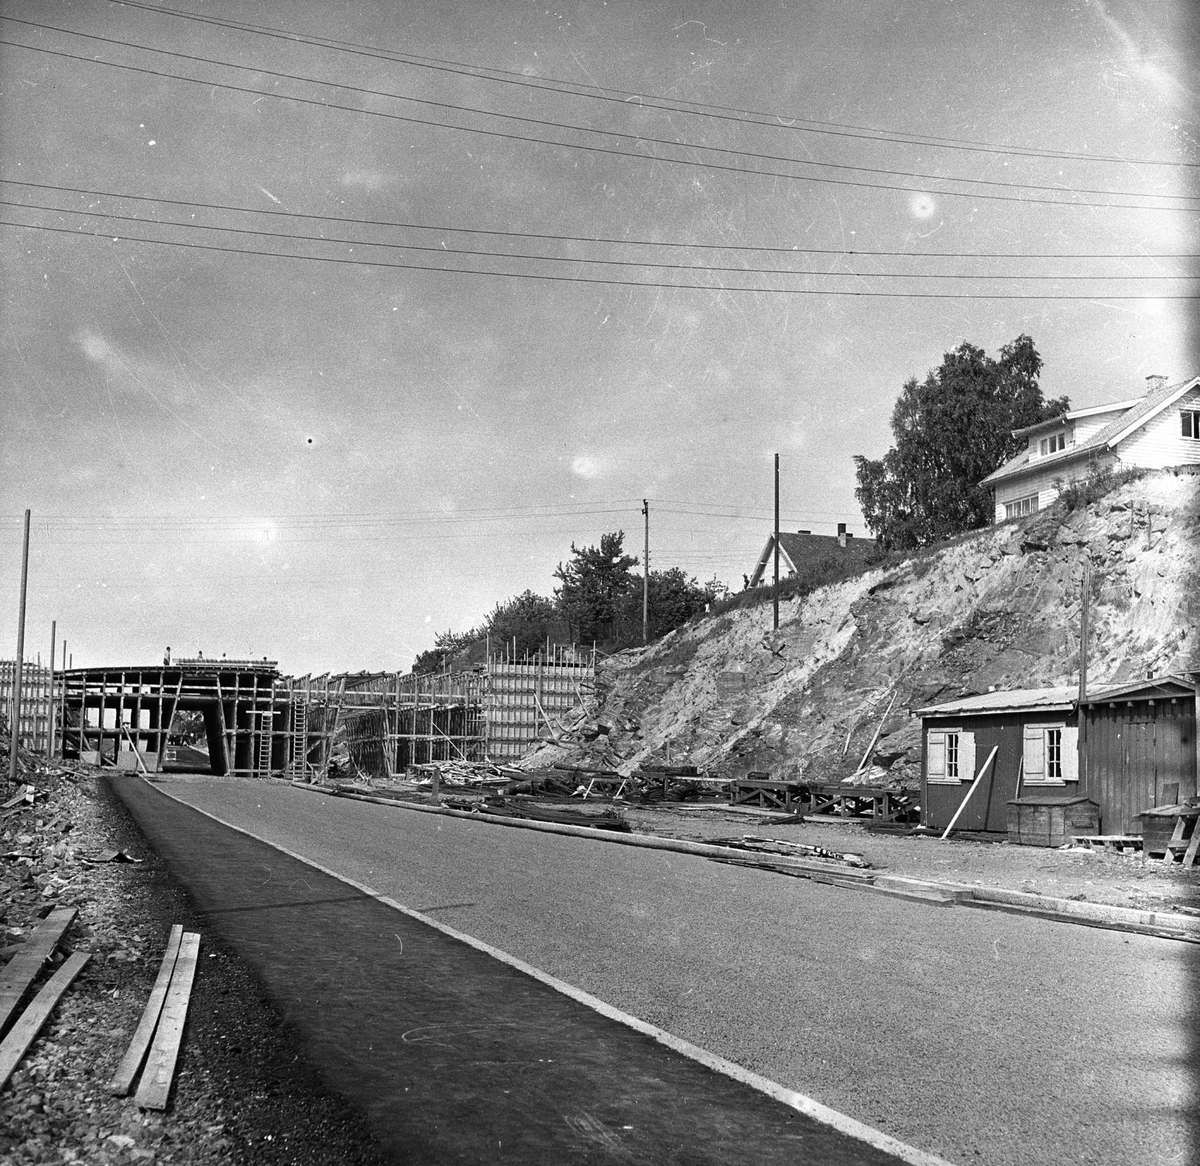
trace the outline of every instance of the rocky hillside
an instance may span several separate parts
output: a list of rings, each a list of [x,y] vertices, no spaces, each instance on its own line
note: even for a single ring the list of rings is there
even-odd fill
[[[940,700],[996,688],[1075,684],[1078,679],[1082,581],[1085,559],[1091,559],[1091,625],[1088,678],[1101,683],[1200,665],[1200,474],[1164,472],[1127,482],[1092,503],[1070,511],[1063,504],[1023,522],[980,530],[939,548],[781,604],[779,631],[773,631],[771,603],[723,614],[682,627],[650,647],[620,653],[601,664],[593,719],[556,745],[545,745],[524,763],[528,768],[560,763],[611,766],[625,772],[645,763],[693,764],[718,777],[764,770],[776,778],[839,781],[854,775],[879,729],[866,777],[875,782],[912,783],[919,778],[919,723],[911,711]]]

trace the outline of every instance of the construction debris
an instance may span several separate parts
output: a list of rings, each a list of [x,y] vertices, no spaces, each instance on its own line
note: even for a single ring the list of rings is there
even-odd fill
[[[789,856],[824,859],[859,869],[870,869],[871,865],[860,855],[854,853],[834,851],[820,846],[795,843],[789,841],[757,837],[749,834],[736,838],[716,838],[708,840],[711,844],[758,852],[779,854]]]

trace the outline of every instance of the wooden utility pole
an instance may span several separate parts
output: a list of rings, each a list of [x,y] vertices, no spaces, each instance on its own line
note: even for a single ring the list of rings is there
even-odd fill
[[[779,456],[777,452],[774,456],[774,519],[773,552],[774,569],[773,576],[773,629],[778,631],[779,623],[779,544],[780,522]]]
[[[1091,578],[1090,556],[1085,552],[1082,583],[1079,659],[1079,686],[1077,708],[1078,775],[1086,782],[1085,769],[1086,743],[1086,723],[1084,703],[1086,699]]]
[[[54,756],[55,733],[55,715],[56,711],[54,695],[56,640],[56,621],[52,621],[50,644],[47,719],[47,735],[46,756],[49,760]]]
[[[14,668],[12,716],[10,747],[9,781],[13,785],[17,784],[19,742],[22,699],[22,678],[27,592],[28,560],[31,510],[26,509],[24,519],[24,530],[16,658]]]
[[[643,646],[648,645],[648,604],[649,582],[649,561],[650,557],[649,544],[649,512],[648,499],[643,499],[643,512],[645,519],[644,563],[643,586]]]

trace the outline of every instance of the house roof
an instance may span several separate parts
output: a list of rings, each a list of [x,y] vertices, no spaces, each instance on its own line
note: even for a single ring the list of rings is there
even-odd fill
[[[809,533],[780,531],[779,536],[781,563],[790,563],[793,570],[798,570],[805,562],[850,557],[864,560],[874,549],[874,540],[867,538],[859,538],[848,534],[843,548],[837,535],[816,535]],[[765,572],[773,557],[773,534],[768,537],[750,579],[751,585],[755,585]]]
[[[1036,468],[1040,470],[1070,463],[1114,447],[1132,432],[1146,423],[1200,382],[1199,376],[1171,385],[1164,385],[1136,400],[1067,414],[1065,419],[1069,420],[1126,406],[1118,416],[1085,441],[1053,454],[1036,459]],[[1026,448],[981,481],[980,485],[990,485],[1020,476],[1034,465],[1030,450]],[[1014,435],[1027,434],[1043,426],[1052,427],[1063,418],[1054,418],[1040,425],[1016,431]]]

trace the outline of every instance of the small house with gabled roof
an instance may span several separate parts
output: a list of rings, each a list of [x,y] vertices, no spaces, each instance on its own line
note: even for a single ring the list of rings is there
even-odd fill
[[[839,523],[836,535],[819,535],[807,530],[779,533],[780,580],[808,571],[823,570],[834,563],[864,563],[874,550],[874,539],[858,538],[846,530],[846,523]],[[748,588],[773,583],[775,537],[771,533],[748,580]]]
[[[1027,447],[981,482],[995,489],[995,522],[1019,518],[1049,507],[1065,484],[1084,479],[1096,469],[1161,468],[1200,464],[1200,376],[1169,385],[1166,377],[1147,377],[1148,391],[1141,397],[1074,411],[1014,432],[1014,437],[1025,437]]]

